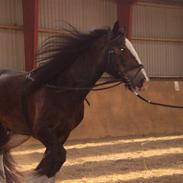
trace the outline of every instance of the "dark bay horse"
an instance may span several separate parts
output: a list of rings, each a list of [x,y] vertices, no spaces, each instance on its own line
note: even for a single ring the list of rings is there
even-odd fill
[[[136,51],[129,40],[125,36],[123,31],[117,23],[112,29],[97,29],[88,33],[82,33],[72,29],[69,34],[54,36],[45,43],[41,52],[42,65],[36,69],[29,73],[19,72],[7,70],[0,70],[0,182],[15,183],[19,182],[18,177],[11,161],[9,151],[13,148],[23,143],[31,136],[40,141],[46,148],[46,150],[43,158],[31,176],[27,178],[24,182],[38,183],[37,182],[51,183],[55,182],[56,173],[60,170],[66,159],[66,152],[63,146],[71,131],[82,121],[84,114],[84,101],[87,95],[105,71],[110,74],[114,81],[122,82],[133,92],[139,90],[148,78]]]

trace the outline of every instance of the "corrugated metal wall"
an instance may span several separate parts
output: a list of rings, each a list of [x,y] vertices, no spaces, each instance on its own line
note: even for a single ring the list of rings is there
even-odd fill
[[[64,28],[64,23],[61,21],[65,21],[71,24],[77,28],[82,31],[85,31],[104,26],[108,26],[112,25],[117,18],[117,15],[116,4],[115,0],[60,0],[40,0],[40,5],[39,3],[40,10],[39,21],[40,25],[39,26],[41,30],[39,41],[40,42],[41,42],[52,32],[56,31],[57,30],[61,30],[63,26]]]
[[[149,4],[139,3],[133,9],[133,34],[132,39],[135,46],[148,72],[149,76],[154,77],[183,77],[183,7],[162,5]]]
[[[19,30],[18,26],[22,25],[23,23],[22,8],[22,1],[20,0],[0,0],[0,51],[0,68],[6,68],[19,70],[23,70],[24,68],[24,46],[23,35],[23,31]]]

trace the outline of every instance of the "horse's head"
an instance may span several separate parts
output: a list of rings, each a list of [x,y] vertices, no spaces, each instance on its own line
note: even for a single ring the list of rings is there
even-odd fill
[[[139,57],[132,44],[125,36],[124,29],[119,27],[119,23],[115,23],[114,27],[111,34],[111,40],[109,48],[109,61],[107,65],[107,73],[118,79],[121,79],[125,84],[131,91],[136,92],[140,89],[141,89],[144,83],[144,82],[149,80],[142,64]]]

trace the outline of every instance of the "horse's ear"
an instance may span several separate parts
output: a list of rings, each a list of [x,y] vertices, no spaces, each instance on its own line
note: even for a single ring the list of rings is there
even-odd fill
[[[118,34],[119,32],[119,27],[120,29],[119,25],[119,21],[116,21],[113,27],[112,31],[114,34]]]
[[[119,21],[116,21],[114,25],[112,30],[113,34],[117,36],[118,35],[120,34],[124,36],[126,35],[126,31],[127,31],[125,26],[121,26],[119,25]]]

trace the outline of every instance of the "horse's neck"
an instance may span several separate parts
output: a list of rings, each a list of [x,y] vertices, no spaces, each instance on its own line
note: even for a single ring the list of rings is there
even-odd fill
[[[84,88],[92,88],[96,82],[101,76],[103,73],[105,69],[105,61],[104,56],[105,52],[104,49],[100,49],[94,48],[90,50],[90,54],[88,56],[87,52],[86,54],[81,56],[63,76],[58,80],[58,84],[70,88],[77,88],[75,89],[81,88],[81,90],[78,90],[73,92],[74,95],[78,95],[77,97],[85,98],[88,93],[89,93],[90,89],[86,90],[82,90]]]

